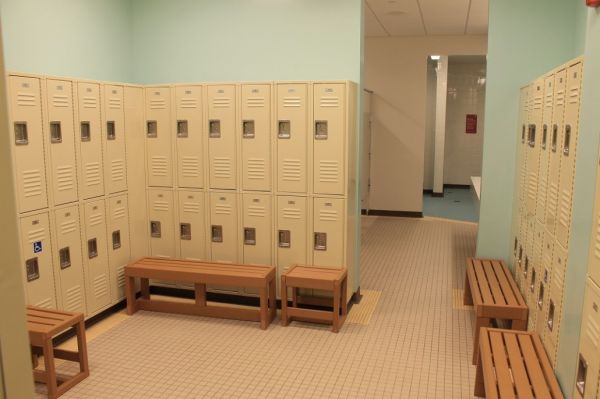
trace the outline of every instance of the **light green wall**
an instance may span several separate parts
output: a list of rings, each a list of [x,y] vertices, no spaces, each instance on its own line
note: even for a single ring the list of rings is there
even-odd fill
[[[5,48],[5,60],[7,70],[12,71],[105,80],[129,82],[131,78],[130,13],[130,0],[0,0],[0,7]]]

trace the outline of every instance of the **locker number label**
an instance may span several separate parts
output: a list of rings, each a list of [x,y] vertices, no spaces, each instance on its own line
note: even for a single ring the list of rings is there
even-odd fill
[[[43,241],[37,241],[33,243],[33,251],[35,254],[40,253],[41,253],[43,249],[42,242]]]

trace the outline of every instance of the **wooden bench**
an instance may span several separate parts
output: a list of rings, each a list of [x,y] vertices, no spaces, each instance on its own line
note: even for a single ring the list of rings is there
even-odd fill
[[[281,277],[281,317],[283,326],[287,326],[292,318],[308,321],[332,323],[332,331],[337,333],[344,322],[347,314],[347,273],[346,269],[333,269],[313,267],[297,266],[291,267],[288,271],[283,273]],[[298,290],[302,288],[324,290],[331,291],[333,295],[333,307],[332,311],[327,311],[299,308],[298,305]],[[292,307],[288,307],[288,288],[291,288],[292,294]]]
[[[36,382],[45,383],[47,387],[48,398],[52,399],[57,398],[82,380],[89,376],[89,371],[83,314],[48,309],[28,306],[26,311],[27,319],[27,324],[33,360],[33,375]],[[78,346],[78,351],[72,351],[55,348],[52,340],[54,336],[71,328],[75,328]],[[63,375],[56,373],[54,358],[78,362],[80,367],[80,372],[72,376]],[[42,354],[44,358],[45,370],[37,370],[38,358]]]
[[[492,319],[511,321],[511,329],[518,330],[527,330],[528,308],[509,270],[502,260],[493,260],[468,258],[464,294],[464,305],[475,305],[476,321],[473,337],[474,344],[473,355],[473,365],[477,359],[479,330],[483,327],[489,327]]]
[[[276,315],[276,272],[273,266],[255,266],[235,264],[225,264],[166,258],[144,257],[125,266],[127,309],[128,314],[132,315],[138,310],[143,310],[185,314],[251,321],[260,321],[260,327],[265,330]],[[260,305],[259,309],[208,305],[206,301],[206,284],[216,285],[246,287],[259,289]],[[163,280],[190,283],[194,284],[195,290],[195,303],[182,303],[163,300],[150,299],[149,279]],[[135,278],[139,278],[141,286],[141,296],[136,300]]]
[[[480,347],[476,371],[475,388],[474,395],[490,399],[523,398],[539,398],[558,399],[563,397],[557,380],[538,333],[510,330],[482,328],[480,334]]]

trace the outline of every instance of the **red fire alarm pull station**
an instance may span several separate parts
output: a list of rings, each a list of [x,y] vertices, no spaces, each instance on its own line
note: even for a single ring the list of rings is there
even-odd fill
[[[477,132],[477,115],[475,114],[467,114],[466,117],[466,128],[465,130],[466,134],[476,134]]]
[[[586,0],[587,5],[591,7],[599,7],[600,5],[600,0]]]

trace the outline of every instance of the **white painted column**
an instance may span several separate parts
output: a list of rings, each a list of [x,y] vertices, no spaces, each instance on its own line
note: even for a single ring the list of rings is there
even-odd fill
[[[445,145],[446,119],[447,82],[448,78],[448,56],[440,56],[436,70],[437,77],[436,98],[435,135],[434,146],[434,161],[433,194],[443,194],[444,151]]]

